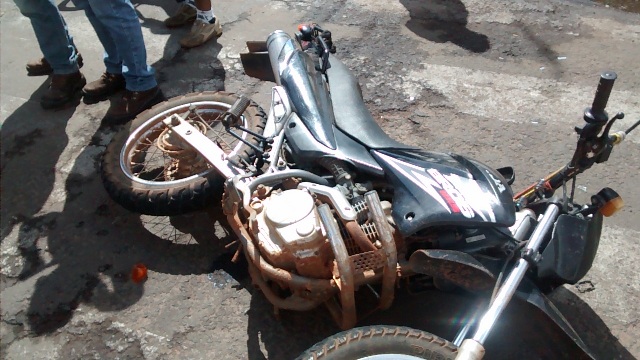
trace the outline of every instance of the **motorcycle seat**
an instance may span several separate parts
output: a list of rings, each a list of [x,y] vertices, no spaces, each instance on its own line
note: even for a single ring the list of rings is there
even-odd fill
[[[337,127],[352,138],[359,142],[370,149],[383,149],[387,148],[406,149],[416,149],[416,148],[397,141],[388,136],[375,121],[366,106],[362,97],[357,79],[345,65],[335,57],[330,56],[330,66],[327,72],[328,80],[330,88],[330,93],[334,114]]]

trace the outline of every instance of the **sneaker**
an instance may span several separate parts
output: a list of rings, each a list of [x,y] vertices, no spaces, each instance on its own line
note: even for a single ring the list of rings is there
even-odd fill
[[[178,12],[164,21],[165,26],[169,28],[179,27],[195,21],[197,14],[197,10],[193,7],[186,4],[182,4],[179,9]]]
[[[91,104],[104,100],[108,97],[124,89],[126,84],[124,76],[121,74],[115,74],[104,72],[101,77],[97,80],[87,84],[82,90],[84,97],[84,103]]]
[[[158,86],[156,86],[148,90],[139,92],[126,90],[122,98],[118,101],[114,102],[108,110],[104,118],[104,122],[111,124],[122,124],[134,118],[143,111],[164,100],[162,93]]]
[[[191,48],[199,46],[203,44],[213,37],[219,37],[222,33],[222,29],[218,19],[216,18],[214,24],[204,22],[200,20],[195,21],[193,25],[189,34],[180,40],[180,45],[184,48]]]
[[[40,102],[41,106],[45,109],[50,109],[59,108],[65,105],[75,98],[75,96],[79,94],[82,88],[86,84],[86,80],[80,71],[70,74],[53,74],[50,85],[46,92],[43,95]]]
[[[27,75],[30,76],[41,76],[50,75],[53,73],[53,69],[47,60],[43,56],[42,58],[29,61],[26,65]],[[82,54],[78,54],[77,61],[78,67],[82,69],[83,63],[83,59],[81,55]]]

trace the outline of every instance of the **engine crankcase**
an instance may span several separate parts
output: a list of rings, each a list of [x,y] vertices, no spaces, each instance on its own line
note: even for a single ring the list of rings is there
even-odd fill
[[[256,200],[251,205],[257,213],[256,219],[258,226],[258,245],[263,256],[274,266],[290,271],[294,270],[300,275],[315,278],[331,278],[331,263],[333,259],[326,237],[323,233],[314,199],[307,190],[293,189],[276,193],[262,200]]]

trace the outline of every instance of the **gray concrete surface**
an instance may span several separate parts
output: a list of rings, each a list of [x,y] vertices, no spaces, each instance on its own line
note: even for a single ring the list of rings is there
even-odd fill
[[[26,77],[24,63],[40,54],[29,23],[9,0],[0,0],[0,102],[2,151],[0,277],[1,302],[0,357],[8,359],[264,359],[290,359],[317,341],[337,331],[324,309],[303,313],[284,312],[278,321],[263,296],[252,288],[241,266],[230,266],[223,245],[233,240],[222,222],[200,214],[172,218],[140,217],[111,202],[103,189],[97,170],[100,155],[118,128],[99,127],[109,102],[92,105],[79,104],[59,111],[42,111],[37,101],[48,83],[45,77]],[[382,127],[397,139],[432,150],[452,151],[469,155],[494,166],[514,165],[520,187],[567,162],[575,142],[571,127],[580,123],[582,110],[591,103],[599,71],[613,68],[620,75],[610,100],[610,113],[621,109],[629,115],[615,128],[621,129],[640,118],[640,16],[582,2],[548,0],[484,1],[477,0],[309,1],[223,0],[213,4],[225,30],[220,40],[189,51],[181,50],[177,42],[189,29],[166,30],[160,22],[177,8],[173,1],[134,1],[140,14],[150,62],[156,67],[162,90],[169,97],[199,90],[223,90],[247,94],[266,107],[271,85],[245,76],[238,60],[246,40],[262,40],[275,28],[292,32],[299,21],[314,20],[332,30],[339,54],[360,78],[365,99]],[[640,356],[640,278],[637,259],[640,252],[640,178],[640,135],[639,131],[613,153],[611,160],[579,178],[578,196],[585,198],[605,185],[616,189],[626,200],[626,209],[607,221],[595,265],[579,286],[568,286],[554,294],[554,301],[600,359],[630,359]],[[392,310],[367,319],[363,323],[401,323],[433,331],[439,325],[452,322],[466,306],[463,299],[453,312],[453,302],[436,302],[438,294],[401,295]],[[526,315],[520,324],[492,336],[491,358],[545,358],[538,350],[556,338],[550,333],[538,330],[538,341],[523,330],[534,321]],[[101,47],[84,14],[75,10],[68,0],[59,4],[85,60],[84,74],[90,81],[102,74]],[[139,285],[126,280],[130,267],[140,261],[149,268],[149,280]],[[551,357],[572,357],[561,350]],[[211,209],[212,218],[219,218],[219,211]]]

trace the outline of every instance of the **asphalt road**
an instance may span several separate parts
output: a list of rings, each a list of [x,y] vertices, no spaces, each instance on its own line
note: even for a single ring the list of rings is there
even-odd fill
[[[268,302],[252,287],[242,266],[232,266],[223,246],[233,240],[218,211],[172,218],[140,216],[126,211],[109,199],[97,174],[100,155],[118,128],[99,126],[109,101],[93,105],[78,104],[59,111],[42,111],[37,101],[48,84],[45,78],[27,77],[23,67],[27,60],[41,56],[28,20],[21,16],[11,1],[0,1],[0,103],[2,148],[0,278],[0,357],[8,359],[240,359],[291,359],[315,342],[337,331],[325,310],[298,313],[284,312],[276,319]],[[496,167],[514,165],[519,188],[566,163],[576,142],[572,126],[580,124],[583,109],[591,103],[600,70],[613,69],[619,76],[609,103],[610,113],[620,110],[628,115],[615,127],[622,130],[640,118],[640,16],[585,2],[502,0],[488,2],[476,0],[312,1],[218,0],[213,6],[223,25],[224,35],[217,41],[189,51],[181,50],[178,41],[189,29],[166,30],[160,22],[177,8],[173,1],[134,1],[140,14],[150,62],[155,66],[162,91],[169,97],[202,90],[221,90],[246,94],[267,107],[272,84],[246,77],[238,60],[247,40],[263,40],[275,28],[293,32],[298,22],[313,20],[332,30],[339,55],[359,77],[366,102],[380,124],[393,138],[431,150],[463,153]],[[640,131],[614,151],[610,161],[579,177],[577,193],[583,199],[607,185],[621,193],[627,205],[619,214],[607,220],[596,262],[581,284],[560,289],[552,299],[600,359],[631,359],[640,356],[640,278],[637,259],[640,252]],[[392,310],[366,319],[361,323],[394,323],[414,326],[450,338],[461,315],[470,307],[467,298],[441,300],[438,293],[427,292],[415,295],[401,293]],[[515,308],[487,346],[490,358],[550,358],[573,357],[558,342],[558,337],[526,312]],[[102,48],[85,16],[65,0],[59,4],[86,62],[82,70],[89,81],[103,73]],[[149,279],[141,285],[127,280],[131,265],[141,262],[149,268]]]

